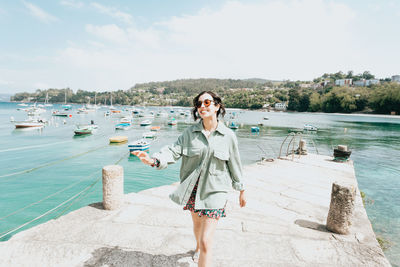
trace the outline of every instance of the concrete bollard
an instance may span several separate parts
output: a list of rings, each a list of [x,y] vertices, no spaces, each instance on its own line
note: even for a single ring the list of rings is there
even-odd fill
[[[332,185],[332,189],[330,206],[326,226],[329,231],[340,234],[348,234],[350,227],[352,223],[352,217],[354,209],[354,203],[356,195],[356,191],[354,186],[345,186],[334,183]]]
[[[102,171],[103,193],[103,206],[105,210],[114,210],[118,209],[122,206],[124,197],[124,189],[123,185],[124,181],[123,167],[116,165],[110,165],[103,167]]]

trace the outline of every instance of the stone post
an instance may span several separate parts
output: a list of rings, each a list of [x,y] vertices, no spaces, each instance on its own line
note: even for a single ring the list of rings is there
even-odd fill
[[[123,185],[124,181],[123,167],[116,165],[110,165],[103,167],[102,171],[103,193],[103,206],[105,210],[114,210],[118,209],[122,206],[124,197],[124,189]]]
[[[348,234],[350,227],[352,223],[352,217],[354,209],[354,203],[356,195],[356,190],[354,186],[345,186],[334,183],[332,185],[331,199],[327,222],[326,226],[329,231],[340,234]]]

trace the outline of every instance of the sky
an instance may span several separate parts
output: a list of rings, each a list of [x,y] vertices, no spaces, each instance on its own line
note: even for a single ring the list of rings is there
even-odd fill
[[[235,79],[258,78],[274,80],[310,80],[323,74],[351,70],[356,74],[369,71],[378,78],[386,78],[400,73],[400,36],[398,28],[400,24],[400,0],[355,0],[349,1],[327,0],[260,0],[234,1],[212,0],[135,0],[129,1],[31,0],[0,0],[0,93],[33,92],[38,89],[65,88],[99,91],[126,90],[138,83],[193,78],[230,78]]]

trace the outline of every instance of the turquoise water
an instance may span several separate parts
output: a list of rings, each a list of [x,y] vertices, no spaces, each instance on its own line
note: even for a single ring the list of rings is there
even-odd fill
[[[11,115],[18,121],[26,118],[25,112],[16,110],[17,103],[0,103],[0,236],[7,232],[44,214],[41,218],[30,223],[1,239],[6,241],[12,234],[49,220],[83,206],[102,200],[101,181],[101,170],[103,166],[117,163],[124,167],[125,177],[125,193],[136,192],[149,188],[167,184],[177,181],[180,163],[170,166],[167,170],[157,171],[140,163],[135,157],[129,157],[127,145],[108,145],[109,136],[125,135],[132,141],[140,138],[148,128],[138,126],[142,118],[135,118],[133,129],[116,133],[114,126],[119,120],[117,116],[103,117],[105,109],[89,114],[76,114],[78,104],[73,107],[71,118],[51,117],[51,110],[42,115],[51,122],[41,130],[16,130],[10,120]],[[306,122],[320,127],[318,133],[310,133],[305,135],[310,152],[316,152],[315,146],[320,154],[332,155],[333,147],[339,144],[348,145],[351,150],[360,189],[366,193],[368,199],[367,212],[376,234],[388,240],[393,245],[385,253],[394,266],[400,265],[400,211],[399,180],[400,166],[399,152],[400,148],[400,118],[396,117],[270,112],[235,111],[241,128],[237,132],[243,164],[250,164],[264,157],[277,157],[283,140],[288,133],[288,128],[302,128]],[[178,135],[189,125],[185,118],[180,118],[177,126],[168,126],[166,118],[155,118],[152,125],[158,125],[162,127],[157,140],[152,143],[150,153],[158,151],[162,146],[174,142]],[[77,123],[88,123],[93,119],[100,127],[92,136],[74,137],[73,131]],[[250,133],[250,127],[261,121],[264,123],[259,134]],[[270,120],[263,120],[266,115]],[[164,109],[169,112],[169,108]]]

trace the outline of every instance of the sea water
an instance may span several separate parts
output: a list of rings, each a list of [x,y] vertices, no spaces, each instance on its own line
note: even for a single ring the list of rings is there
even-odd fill
[[[11,116],[17,121],[26,119],[26,112],[17,110],[17,103],[0,103],[0,237],[11,230],[16,230],[0,239],[8,240],[13,234],[62,215],[91,203],[102,201],[101,168],[106,165],[115,164],[123,165],[125,182],[124,187],[125,193],[138,192],[142,190],[172,183],[178,181],[180,162],[160,171],[144,165],[135,156],[129,156],[127,144],[109,145],[109,138],[118,135],[127,135],[130,141],[140,139],[143,133],[149,131],[149,127],[140,127],[140,122],[146,118],[134,118],[132,129],[125,131],[116,131],[115,126],[119,121],[121,116],[130,114],[125,107],[118,107],[123,112],[104,117],[105,108],[86,114],[77,114],[77,109],[82,105],[73,105],[70,118],[51,116],[51,109],[61,109],[61,105],[54,105],[41,115],[50,121],[43,129],[18,130],[10,120]],[[281,146],[290,128],[303,128],[304,124],[311,124],[318,127],[318,132],[303,133],[309,152],[332,156],[334,147],[339,144],[346,145],[352,150],[351,158],[354,162],[356,175],[360,190],[366,194],[366,209],[376,235],[388,241],[391,247],[384,252],[394,266],[400,265],[400,176],[400,118],[396,116],[355,115],[273,112],[229,110],[225,117],[225,121],[234,121],[241,126],[236,132],[243,164],[251,164],[263,158],[275,158],[286,153],[288,144]],[[178,126],[167,126],[168,118],[152,118],[152,126],[161,126],[158,136],[151,144],[150,155],[165,145],[173,143],[182,131],[191,124],[190,117],[181,116],[178,108],[164,108],[148,107],[145,112],[164,110],[172,117],[177,118]],[[93,134],[86,136],[73,136],[77,124],[89,124],[92,119],[99,127]],[[251,133],[251,127],[261,123],[260,133]]]

